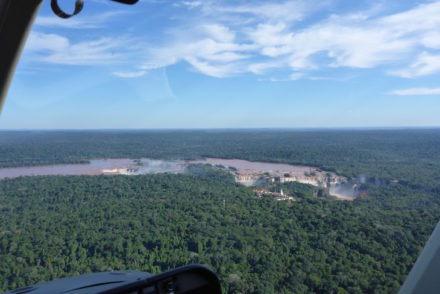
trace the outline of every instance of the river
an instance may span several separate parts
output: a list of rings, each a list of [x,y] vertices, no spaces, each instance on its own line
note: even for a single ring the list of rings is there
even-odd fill
[[[7,178],[14,178],[22,176],[65,175],[98,175],[102,174],[111,175],[132,175],[162,173],[184,173],[188,164],[207,164],[224,167],[234,174],[236,181],[247,186],[253,186],[260,182],[261,178],[270,179],[278,178],[281,183],[290,182],[297,182],[319,186],[323,186],[329,188],[330,195],[342,200],[352,200],[356,198],[356,192],[346,179],[336,174],[323,171],[315,167],[279,163],[257,162],[253,162],[244,160],[234,159],[206,158],[202,160],[189,161],[177,160],[163,160],[142,158],[138,160],[128,159],[92,159],[89,163],[75,164],[59,164],[39,166],[0,168],[0,180]]]

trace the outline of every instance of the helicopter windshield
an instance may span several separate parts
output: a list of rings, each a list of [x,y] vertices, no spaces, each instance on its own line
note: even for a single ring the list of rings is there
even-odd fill
[[[156,274],[188,264],[204,264],[218,276],[224,293],[397,293],[440,217],[440,75],[440,1],[357,2],[288,0],[284,1],[141,1],[130,7],[103,0],[89,0],[67,20],[54,15],[49,1],[44,2],[31,30],[0,118],[0,292],[59,278],[99,272],[133,270]],[[76,1],[60,1],[59,10],[72,12]]]

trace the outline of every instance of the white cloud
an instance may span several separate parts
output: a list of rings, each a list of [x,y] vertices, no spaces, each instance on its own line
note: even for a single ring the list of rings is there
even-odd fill
[[[191,42],[183,40],[178,40],[173,43],[157,48],[151,48],[148,52],[149,59],[141,66],[141,69],[148,70],[164,67],[174,64],[180,61],[186,61],[195,69],[207,75],[217,77],[223,77],[237,74],[245,71],[244,61],[252,57],[247,53],[251,53],[255,47],[252,45],[229,42],[232,38],[223,36],[220,38],[217,33],[213,38],[205,38]],[[204,36],[208,36],[205,29]]]
[[[196,69],[204,73],[211,73],[215,76],[224,76],[236,74],[240,72],[249,72],[260,75],[275,69],[310,70],[344,67],[353,68],[372,68],[384,65],[403,64],[409,60],[413,60],[410,68],[401,70],[398,76],[413,77],[435,73],[438,69],[436,56],[421,55],[414,59],[420,47],[431,48],[439,48],[440,20],[440,1],[417,6],[404,12],[377,17],[378,10],[377,5],[368,10],[341,15],[332,15],[318,22],[304,25],[300,28],[296,25],[315,11],[310,5],[303,1],[287,1],[279,3],[265,3],[227,6],[208,1],[197,5],[211,20],[205,24],[197,22],[194,27],[186,27],[172,36],[175,40],[180,35],[188,36],[180,41],[166,42],[154,50],[157,54],[150,54],[148,63],[161,63],[154,60],[172,60],[172,63],[164,62],[165,66],[183,60],[188,61]],[[242,19],[251,18],[250,22],[237,22],[237,15]]]
[[[119,50],[115,49],[123,49],[123,44],[118,40],[107,38],[101,38],[97,40],[80,42],[79,43],[70,45],[67,49],[60,51],[54,51],[42,58],[47,62],[59,64],[82,65],[115,63],[122,57]],[[114,50],[119,53],[113,53]]]
[[[140,70],[138,71],[122,71],[124,72],[119,71],[113,72],[114,75],[118,77],[125,78],[136,78],[144,76],[146,73],[146,71],[144,70]]]
[[[75,65],[86,65],[107,64],[118,63],[127,58],[130,53],[130,49],[128,45],[129,40],[123,37],[117,38],[107,38],[105,37],[95,40],[72,43],[66,37],[55,34],[48,34],[37,32],[32,32],[29,37],[25,49],[25,53],[31,60],[56,64]],[[125,51],[126,55],[121,53]]]
[[[151,70],[167,67],[168,66],[174,64],[179,60],[171,54],[170,55],[164,54],[161,60],[158,56],[153,60],[155,61],[150,61],[145,63],[140,66],[141,69],[146,71]]]
[[[395,71],[390,71],[390,74],[405,78],[410,78],[429,75],[434,74],[440,72],[440,55],[434,55],[423,52],[416,59],[410,66],[404,69],[399,70]]]
[[[285,23],[270,24],[264,23],[266,24],[260,24],[254,29],[249,29],[248,34],[250,40],[262,48],[262,53],[269,56],[273,57],[277,56],[281,54],[274,52],[276,48],[284,47],[288,44],[292,42],[292,33],[288,32]],[[272,52],[272,55],[269,51],[268,53],[263,52],[267,49]],[[283,52],[282,54],[288,53],[287,52]]]
[[[200,1],[183,1],[182,4],[187,7],[191,9],[196,8],[202,5],[202,2]]]
[[[268,61],[264,62],[254,62],[248,65],[247,67],[247,71],[257,75],[261,75],[271,70],[276,69],[282,67],[284,62],[272,61]]]
[[[287,22],[299,21],[302,20],[312,12],[319,10],[328,5],[328,1],[320,1],[319,3],[300,0],[287,1],[268,3],[265,1],[259,2],[253,1],[249,4],[242,4],[226,5],[223,3],[208,1],[203,3],[203,11],[210,16],[216,16],[223,17],[226,15],[240,15],[248,19],[274,22],[278,22],[282,21]]]
[[[404,89],[394,90],[389,93],[393,95],[404,96],[409,96],[428,95],[440,95],[440,88],[407,88],[409,89]]]
[[[408,33],[424,31],[438,28],[440,25],[440,18],[438,17],[440,10],[440,1],[433,2],[419,5],[412,9],[408,10],[404,12],[398,13],[391,15],[385,17],[379,21],[380,25],[387,28],[391,30],[395,33],[399,35],[407,34]]]
[[[440,49],[440,31],[432,31],[425,33],[421,40],[422,45],[428,48],[435,49]]]
[[[400,59],[417,45],[418,40],[410,37],[396,37],[394,28],[386,28],[381,25],[383,19],[375,20],[367,20],[367,16],[355,16],[333,16],[323,21],[297,31],[290,29],[286,23],[268,24],[261,24],[248,33],[251,40],[261,48],[261,54],[275,58],[279,56],[290,55],[290,67],[295,68],[315,68],[320,66],[364,68],[370,68],[382,64],[390,63]],[[324,54],[331,60],[326,65],[321,62],[317,65],[312,62],[313,57],[318,54]]]
[[[94,22],[86,21],[82,21],[75,18],[66,19],[62,19],[58,17],[52,16],[38,16],[35,21],[34,25],[37,27],[48,27],[55,28],[53,27],[68,28],[96,28],[97,26]]]
[[[171,65],[185,60],[196,70],[204,74],[219,77],[248,73],[263,75],[278,70],[289,72],[315,72],[327,68],[347,68],[362,69],[384,67],[384,71],[392,75],[408,78],[430,75],[440,72],[440,54],[432,53],[440,48],[440,1],[419,5],[398,13],[386,14],[383,5],[372,5],[370,9],[340,14],[329,15],[315,19],[311,17],[317,11],[321,12],[331,1],[323,1],[318,4],[300,0],[267,3],[263,1],[231,5],[212,0],[210,1],[183,1],[173,5],[177,7],[186,7],[182,25],[167,29],[164,42],[146,45],[135,56],[140,65],[135,69],[134,74]],[[35,35],[31,43],[35,51],[46,51],[40,60],[54,63],[73,64],[96,64],[121,60],[126,47],[134,44],[126,44],[119,38],[105,38],[71,44],[68,39],[57,35]],[[56,22],[52,19],[39,18],[39,26],[48,26]],[[104,14],[96,24],[76,23],[81,26],[102,24],[110,18]],[[75,22],[64,26],[74,27]],[[400,69],[391,71],[391,67]],[[190,11],[197,8],[195,12]]]
[[[37,51],[60,51],[64,50],[69,47],[70,44],[68,38],[55,34],[47,34],[36,32],[32,32],[29,36],[26,45],[26,52],[28,51],[32,52]]]
[[[235,38],[235,33],[231,31],[228,27],[218,24],[208,24],[203,26],[204,29],[207,35],[211,36],[214,40],[222,42],[233,42]]]
[[[211,64],[210,63],[191,56],[192,57],[186,57],[185,60],[190,64],[197,70],[202,73],[213,77],[223,77],[230,76],[231,74],[239,72],[239,71],[235,66],[234,64],[219,64],[215,65]]]

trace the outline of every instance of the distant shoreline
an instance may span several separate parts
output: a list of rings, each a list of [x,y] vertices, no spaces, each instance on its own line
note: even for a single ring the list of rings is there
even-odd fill
[[[289,131],[296,132],[319,131],[394,131],[417,130],[440,130],[440,126],[357,126],[353,127],[349,126],[337,126],[333,127],[257,127],[243,128],[239,127],[227,128],[220,127],[206,128],[89,128],[85,129],[77,128],[58,128],[60,129],[52,128],[48,129],[42,128],[34,129],[30,128],[10,129],[0,129],[0,133],[3,132],[164,132],[183,131],[181,132],[190,131],[225,131],[229,132],[264,131]]]

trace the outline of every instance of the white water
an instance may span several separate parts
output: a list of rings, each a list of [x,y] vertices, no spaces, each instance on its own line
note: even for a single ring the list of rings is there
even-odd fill
[[[317,186],[319,185],[314,178],[323,176],[328,173],[314,167],[294,165],[279,163],[253,162],[244,160],[234,159],[207,158],[203,160],[188,161],[176,160],[161,160],[144,158],[139,160],[125,159],[95,159],[83,164],[59,164],[39,166],[4,168],[0,168],[0,180],[7,178],[14,178],[22,176],[65,175],[89,175],[112,174],[120,174],[131,175],[165,173],[184,173],[186,168],[190,164],[203,164],[220,165],[230,168],[234,168],[236,176],[256,176],[266,174],[273,176],[281,176],[287,173],[293,177],[302,177],[298,182],[308,183]],[[356,198],[356,191],[348,184],[343,184],[344,179],[333,173],[329,173],[340,182],[331,185],[329,191],[332,196],[342,200],[352,200]],[[316,177],[304,178],[305,173],[314,173]],[[252,186],[259,181],[255,180],[249,180]],[[247,181],[237,181],[246,185]]]

